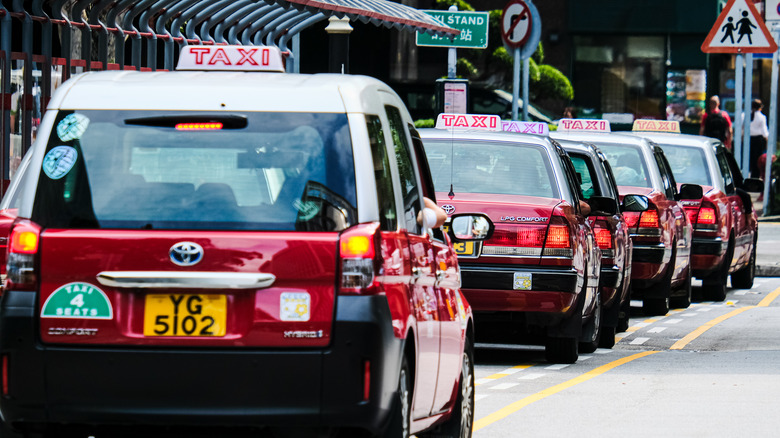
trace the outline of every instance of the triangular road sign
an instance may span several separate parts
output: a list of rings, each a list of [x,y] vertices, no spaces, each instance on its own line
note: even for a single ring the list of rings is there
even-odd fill
[[[702,45],[701,50],[706,53],[773,53],[779,48],[758,12],[754,6],[752,0],[729,0]]]

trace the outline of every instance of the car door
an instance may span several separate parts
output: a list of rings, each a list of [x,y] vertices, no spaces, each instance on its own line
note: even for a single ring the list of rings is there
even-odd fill
[[[677,185],[675,181],[670,167],[661,149],[656,147],[654,153],[655,160],[658,166],[663,184],[664,193],[667,201],[666,206],[671,213],[674,221],[672,226],[676,237],[676,250],[675,271],[673,277],[673,281],[680,279],[682,274],[689,264],[692,230],[688,224],[688,220],[682,205],[676,200],[677,190]]]
[[[385,108],[390,136],[390,143],[393,147],[401,188],[400,196],[402,204],[399,217],[400,226],[404,229],[408,244],[411,273],[410,279],[411,303],[416,322],[417,352],[414,397],[412,412],[412,419],[427,417],[431,412],[435,395],[439,364],[440,333],[439,302],[436,291],[436,257],[430,236],[417,221],[423,207],[423,195],[416,164],[416,158],[411,148],[409,134],[406,129],[400,110],[392,104],[386,104]]]
[[[436,413],[444,410],[447,405],[451,400],[459,379],[461,370],[461,359],[463,348],[463,338],[462,334],[465,327],[460,323],[465,323],[459,316],[458,303],[460,283],[457,260],[457,256],[452,249],[448,238],[441,228],[428,230],[435,254],[436,284],[436,291],[439,302],[438,310],[441,334],[439,361],[439,377],[432,412]],[[410,126],[414,151],[418,159],[419,176],[422,183],[423,195],[436,202],[435,191],[423,144],[415,129]]]
[[[744,180],[734,157],[724,149],[720,149],[716,155],[721,169],[721,173],[726,172],[730,177],[731,184],[726,187],[726,195],[731,206],[732,219],[732,229],[735,239],[733,246],[734,250],[732,261],[732,265],[739,262],[749,254],[752,248],[753,240],[753,227],[749,226],[748,222],[751,218],[753,211],[752,202],[748,193],[744,192],[740,188]]]

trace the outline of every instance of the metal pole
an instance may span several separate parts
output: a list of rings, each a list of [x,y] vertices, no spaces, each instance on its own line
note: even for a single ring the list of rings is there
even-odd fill
[[[457,66],[457,49],[453,47],[448,49],[448,78],[452,79],[456,78]],[[455,5],[451,5],[448,10],[451,11],[458,11],[458,7]]]
[[[523,86],[523,121],[529,121],[528,114],[529,100],[529,96],[530,58],[525,58],[523,61],[523,70],[522,74]]]
[[[766,155],[766,162],[764,172],[764,177],[763,206],[762,215],[767,216],[773,213],[769,211],[772,194],[770,190],[771,186],[771,176],[772,158],[776,149],[777,133],[778,109],[777,105],[778,101],[778,62],[780,62],[778,51],[774,51],[772,59],[771,86],[771,91],[769,111],[769,131]],[[780,40],[780,32],[773,32],[773,36],[776,41]]]
[[[514,51],[513,74],[512,115],[512,120],[517,122],[518,118],[518,105],[519,101],[520,79],[520,70],[521,58],[520,49],[516,48]]]
[[[753,54],[749,52],[746,56],[745,67],[744,112],[745,115],[744,120],[743,143],[742,156],[742,171],[744,177],[748,177],[750,172],[751,163],[750,162],[750,126],[752,111],[752,107],[751,103],[752,99],[753,65]]]
[[[738,161],[741,161],[742,153],[742,111],[743,97],[744,75],[744,55],[740,54],[736,54],[735,81],[735,111],[733,123],[734,129],[734,134],[732,139],[733,143],[733,150],[734,156]]]

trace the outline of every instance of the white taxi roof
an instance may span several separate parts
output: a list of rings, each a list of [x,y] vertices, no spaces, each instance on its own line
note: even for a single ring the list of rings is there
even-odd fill
[[[335,74],[317,74],[313,75],[257,72],[187,71],[165,72],[105,71],[84,73],[69,80],[57,89],[49,104],[48,109],[121,110],[178,110],[201,111],[265,111],[298,112],[378,112],[383,108],[377,96],[377,91],[383,91],[395,95],[391,88],[380,81],[370,77]]]
[[[646,138],[660,145],[665,144],[669,144],[685,146],[708,148],[713,148],[723,144],[718,140],[710,137],[688,134],[663,133],[659,132],[630,132],[631,135]]]

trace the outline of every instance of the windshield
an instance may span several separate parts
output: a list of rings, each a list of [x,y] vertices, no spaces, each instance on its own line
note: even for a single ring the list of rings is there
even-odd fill
[[[648,172],[647,167],[640,149],[637,147],[629,145],[606,145],[602,144],[598,146],[606,156],[612,168],[617,185],[621,186],[652,187]]]
[[[672,171],[675,180],[679,183],[684,183],[711,186],[712,182],[704,151],[697,147],[692,147],[673,145],[660,145],[663,150]]]
[[[44,227],[66,228],[230,229],[332,231],[344,229],[357,221],[354,167],[347,120],[345,114],[257,113],[207,114],[194,112],[104,111],[60,111],[49,139],[31,218]]]
[[[425,147],[436,191],[449,192],[451,188],[456,193],[480,193],[533,196],[551,198],[559,198],[552,169],[545,149],[538,146],[513,143],[490,143],[455,141],[425,140]]]

